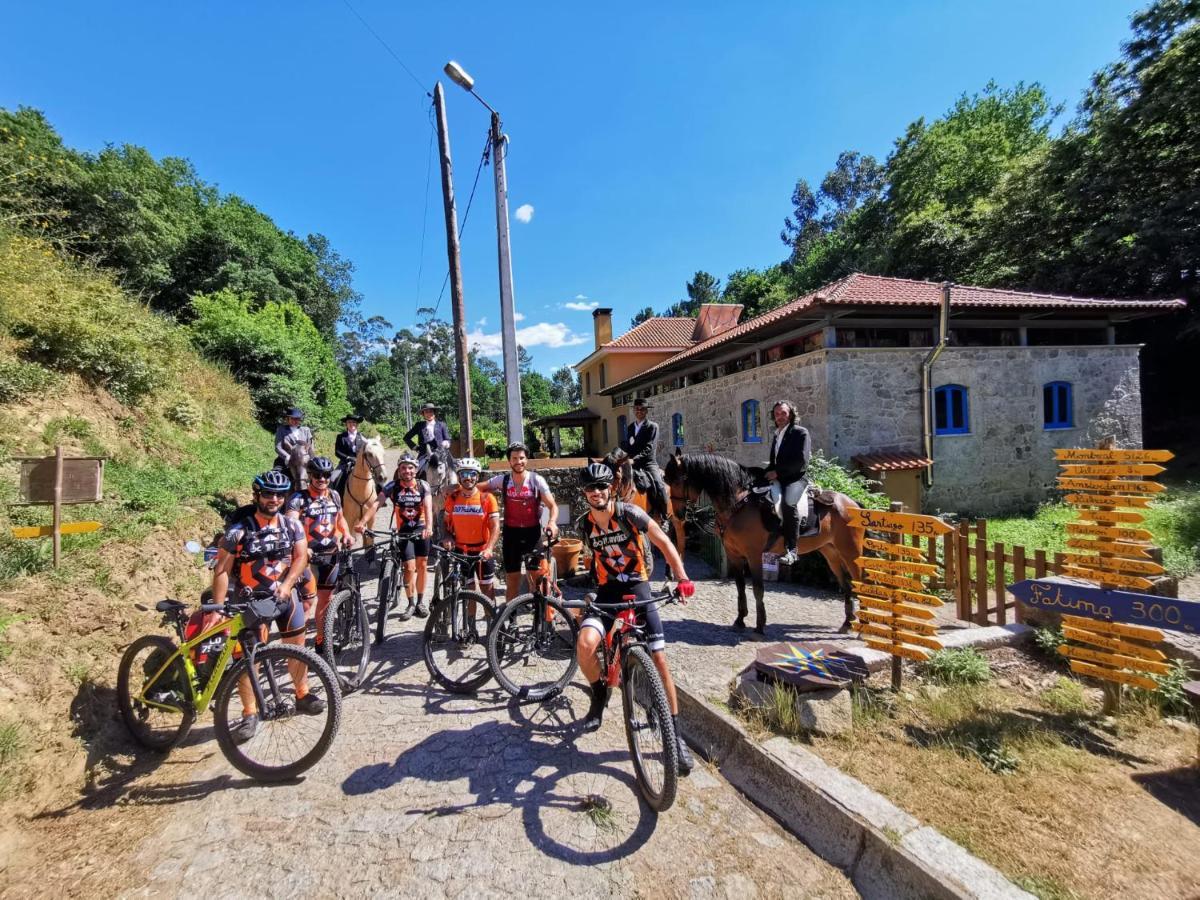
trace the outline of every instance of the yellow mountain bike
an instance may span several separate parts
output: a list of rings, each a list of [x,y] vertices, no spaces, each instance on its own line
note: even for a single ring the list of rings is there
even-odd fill
[[[168,598],[155,605],[165,624],[177,632],[179,644],[164,635],[146,635],[133,642],[124,653],[118,670],[117,691],[121,716],[135,739],[148,748],[166,752],[184,740],[198,716],[212,704],[216,740],[227,759],[240,771],[258,780],[275,781],[291,779],[315,765],[329,749],[340,725],[342,698],[337,678],[323,658],[302,646],[260,640],[278,614],[279,602],[272,593],[244,592],[221,603],[201,603],[200,610],[210,622],[189,615],[185,604]],[[307,686],[324,701],[323,709],[313,710],[322,704],[298,703],[297,688]],[[256,712],[256,721],[243,721]]]

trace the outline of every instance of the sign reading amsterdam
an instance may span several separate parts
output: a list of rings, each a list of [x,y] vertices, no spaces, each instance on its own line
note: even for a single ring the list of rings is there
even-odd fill
[[[936,517],[858,508],[850,510],[849,524],[871,530],[899,534],[928,535],[943,535],[953,531],[953,527]]]
[[[1200,633],[1200,602],[1111,590],[1059,581],[1043,580],[1026,580],[1010,586],[1011,593],[1027,606],[1048,611],[1099,620],[1104,623],[1113,622],[1149,626],[1187,633]]]

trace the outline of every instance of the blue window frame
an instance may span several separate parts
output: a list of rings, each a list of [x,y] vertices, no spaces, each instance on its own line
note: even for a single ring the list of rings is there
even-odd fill
[[[1045,384],[1043,388],[1043,413],[1045,429],[1060,429],[1073,427],[1073,408],[1072,385],[1068,382],[1057,381]]]
[[[741,411],[742,441],[746,443],[761,443],[762,439],[759,422],[759,400],[747,400],[742,403]]]
[[[673,413],[671,422],[672,424],[672,442],[674,447],[679,447],[684,445],[683,418],[682,413]]]
[[[952,384],[939,387],[935,391],[934,401],[935,423],[935,434],[941,435],[969,434],[969,404],[967,387]]]
[[[617,442],[619,443],[625,440],[627,432],[627,419],[625,415],[619,415],[617,421]]]

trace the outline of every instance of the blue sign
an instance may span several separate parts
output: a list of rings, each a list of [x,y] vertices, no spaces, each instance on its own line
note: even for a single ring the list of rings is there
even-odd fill
[[[1041,580],[1026,580],[1012,585],[1009,589],[1019,601],[1032,608],[1106,621],[1112,621],[1189,633],[1200,633],[1200,602],[1111,590],[1059,581]]]

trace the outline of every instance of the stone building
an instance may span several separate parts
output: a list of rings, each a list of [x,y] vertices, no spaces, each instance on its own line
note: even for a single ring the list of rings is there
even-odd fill
[[[856,460],[868,471],[888,470],[883,489],[926,510],[990,515],[1030,507],[1047,497],[1056,476],[1053,448],[1091,445],[1110,435],[1121,448],[1142,445],[1139,345],[1118,343],[1116,330],[1123,322],[1184,309],[1182,300],[1105,300],[949,285],[949,305],[943,309],[943,284],[853,274],[756,318],[719,330],[652,366],[598,391],[610,401],[609,415],[630,415],[635,396],[653,397],[651,417],[660,424],[662,461],[677,447],[686,452],[716,450],[748,465],[766,461],[772,432],[770,410],[776,399],[792,400],[816,447],[848,464]],[[923,491],[915,494],[898,473],[923,474]],[[947,334],[944,346],[936,353],[944,314]]]

